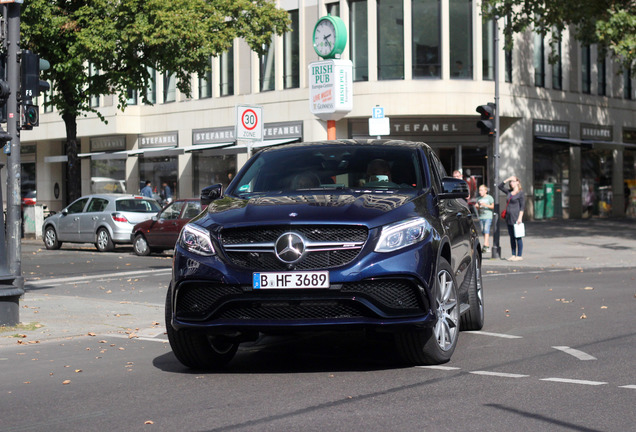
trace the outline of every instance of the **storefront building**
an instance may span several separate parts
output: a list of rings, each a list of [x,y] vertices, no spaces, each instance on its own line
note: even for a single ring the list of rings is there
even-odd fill
[[[264,140],[250,144],[253,149],[293,142],[326,140],[327,124],[309,112],[308,64],[320,59],[313,50],[311,33],[317,20],[328,13],[340,16],[347,26],[348,42],[342,57],[353,63],[353,110],[335,124],[337,138],[370,138],[368,121],[374,107],[382,107],[390,122],[390,138],[425,141],[437,151],[448,172],[459,168],[475,192],[478,184],[487,184],[496,193],[495,179],[518,175],[528,198],[527,216],[538,218],[636,217],[636,108],[633,79],[608,58],[601,58],[596,47],[583,46],[566,32],[558,49],[562,56],[556,64],[548,64],[549,41],[531,33],[517,36],[512,51],[500,50],[500,154],[495,156],[491,137],[479,134],[476,107],[494,101],[493,23],[483,20],[475,2],[464,0],[345,0],[334,2],[319,0],[279,0],[279,6],[289,11],[293,31],[273,40],[262,57],[252,52],[242,40],[235,40],[231,51],[210,60],[211,73],[192,77],[193,95],[180,94],[171,75],[159,74],[149,94],[155,105],[141,105],[133,94],[125,111],[118,110],[112,94],[94,100],[95,107],[109,121],[106,125],[95,115],[78,118],[83,194],[102,191],[138,193],[146,180],[159,190],[165,182],[177,197],[196,197],[203,187],[217,182],[226,185],[247,160],[248,142],[235,140],[236,106],[257,105],[263,108]],[[38,202],[56,211],[65,206],[65,127],[57,111],[41,109],[40,127],[22,133],[23,192],[36,188]],[[494,158],[499,157],[499,173],[494,173]]]

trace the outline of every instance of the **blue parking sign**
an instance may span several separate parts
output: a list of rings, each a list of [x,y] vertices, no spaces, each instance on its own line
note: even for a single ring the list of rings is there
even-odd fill
[[[380,118],[384,118],[384,108],[382,107],[374,107],[372,111],[372,117],[377,119]]]

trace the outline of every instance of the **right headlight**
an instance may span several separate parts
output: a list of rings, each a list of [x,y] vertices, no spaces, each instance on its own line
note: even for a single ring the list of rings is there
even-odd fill
[[[419,242],[423,240],[430,230],[430,225],[424,218],[416,217],[388,225],[383,227],[380,236],[380,238],[375,248],[375,252],[392,252]]]
[[[190,224],[186,224],[179,235],[178,244],[185,249],[193,253],[205,256],[211,256],[215,255],[215,250],[208,231],[201,228],[196,225]]]

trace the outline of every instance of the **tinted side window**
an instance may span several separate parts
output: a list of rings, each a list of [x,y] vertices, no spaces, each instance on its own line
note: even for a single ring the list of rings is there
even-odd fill
[[[101,198],[93,198],[89,204],[86,211],[89,212],[100,212],[104,210],[108,204],[109,201],[105,199]]]
[[[70,205],[67,209],[68,213],[81,213],[84,208],[88,200],[88,198],[83,198],[76,201]]]
[[[116,210],[118,211],[139,212],[143,212],[155,213],[160,210],[160,206],[156,201],[148,199],[133,199],[121,199],[116,202]]]
[[[443,165],[435,153],[429,151],[428,156],[431,167],[431,171],[433,175],[433,179],[432,181],[437,191],[441,191],[441,182],[442,178],[447,176],[445,169]]]
[[[181,211],[185,203],[183,202],[177,202],[170,205],[163,210],[160,216],[161,219],[166,219],[171,220],[179,218]]]

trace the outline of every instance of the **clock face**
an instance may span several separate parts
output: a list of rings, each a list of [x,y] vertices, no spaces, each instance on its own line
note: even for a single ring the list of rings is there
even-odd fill
[[[330,55],[336,46],[336,30],[332,21],[328,19],[322,19],[317,24],[314,30],[314,46],[316,53],[322,57],[326,57]]]

